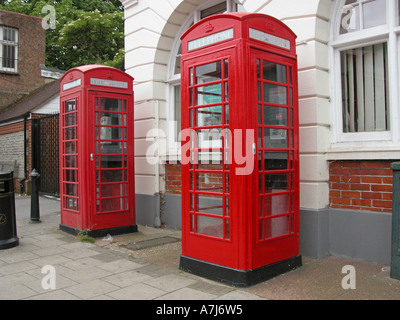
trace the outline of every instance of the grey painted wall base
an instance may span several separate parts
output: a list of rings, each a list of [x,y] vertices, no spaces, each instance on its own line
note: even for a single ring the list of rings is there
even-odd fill
[[[169,226],[181,229],[182,225],[181,224],[181,207],[182,199],[180,195],[174,194],[165,194],[164,197],[165,202],[162,206],[161,208],[162,212],[161,217],[162,223],[163,223]]]
[[[303,256],[314,258],[322,258],[327,256],[330,254],[329,247],[329,210],[315,210],[302,209],[300,212],[300,251]]]
[[[329,255],[339,256],[354,259],[385,264],[390,264],[391,258],[391,240],[392,218],[391,213],[381,213],[366,211],[344,210],[334,209],[314,210],[302,209],[300,215],[300,237],[301,255],[316,258],[322,258]]]
[[[160,215],[160,195],[156,194],[157,195],[152,195],[136,194],[135,200],[136,208],[136,223],[138,224],[157,228],[161,226]]]
[[[383,213],[360,211],[348,211],[333,209],[330,212],[330,253],[333,255],[338,255],[346,257],[385,264],[390,264],[391,258],[391,243],[392,213]]]
[[[300,209],[300,254],[306,257],[321,258],[331,255],[339,256],[353,259],[381,263],[389,266],[391,260],[391,244],[392,214],[363,211],[328,209],[316,210]],[[136,215],[138,224],[159,227],[158,221],[172,227],[181,228],[181,196],[173,194],[163,194],[163,205],[160,206],[161,197],[157,195],[150,196],[136,194]],[[161,210],[161,219],[159,214]]]

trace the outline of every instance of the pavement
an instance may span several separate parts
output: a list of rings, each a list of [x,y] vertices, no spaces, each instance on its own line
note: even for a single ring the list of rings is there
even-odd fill
[[[0,300],[229,300],[233,301],[256,300],[400,300],[400,281],[390,278],[390,266],[332,256],[321,259],[312,259],[303,256],[303,267],[248,288],[238,288],[205,279],[179,270],[179,258],[181,251],[181,231],[173,228],[154,228],[138,225],[139,232],[120,236],[97,238],[94,243],[82,242],[75,237],[59,230],[60,216],[59,200],[39,197],[41,224],[30,224],[30,198],[16,195],[16,212],[18,235],[20,242],[17,247],[0,251]],[[354,283],[348,277],[351,273],[341,273],[344,266],[351,266],[356,275]],[[343,288],[342,282],[354,284],[355,288]]]

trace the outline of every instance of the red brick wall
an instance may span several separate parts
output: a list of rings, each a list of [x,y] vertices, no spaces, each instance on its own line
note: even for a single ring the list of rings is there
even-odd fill
[[[392,212],[392,185],[393,181],[390,166],[393,161],[335,161],[330,163],[329,167],[330,173],[330,204],[331,208],[374,211],[381,212]]]
[[[18,73],[11,73],[0,70],[0,87],[1,91],[0,98],[0,109],[4,108],[18,99],[24,96],[28,93],[38,88],[45,83],[45,79],[41,75],[41,65],[45,65],[45,31],[42,27],[41,23],[42,19],[40,18],[13,13],[0,10],[0,24],[6,26],[18,29]]]
[[[198,188],[207,191],[222,193],[224,180],[223,179],[223,174],[219,172],[209,172],[204,174],[199,173],[197,177],[196,183]],[[166,172],[165,176],[166,184],[166,193],[181,194],[181,164],[166,164]],[[217,170],[222,167],[219,165],[214,165],[210,164],[205,166],[208,170]],[[226,190],[229,190],[229,178],[226,174],[225,184],[226,182]]]
[[[165,171],[165,177],[166,193],[179,194],[181,194],[181,165],[179,164],[166,164]]]
[[[329,164],[330,176],[330,204],[331,208],[385,212],[392,212],[392,185],[393,181],[390,166],[393,161],[334,161]],[[166,164],[166,193],[181,194],[181,169],[180,164]]]

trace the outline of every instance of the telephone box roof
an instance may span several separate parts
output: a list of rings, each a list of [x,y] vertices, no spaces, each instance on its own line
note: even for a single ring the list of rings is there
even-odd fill
[[[61,79],[61,82],[63,82],[63,79],[69,74],[74,71],[79,71],[83,73],[84,74],[91,71],[95,70],[99,70],[103,69],[104,70],[108,70],[119,73],[124,74],[129,77],[133,78],[128,74],[123,71],[116,68],[104,65],[98,64],[89,64],[91,65],[86,65],[75,67],[67,71]]]
[[[281,21],[280,20],[269,15],[258,13],[238,12],[235,12],[231,13],[226,13],[213,15],[203,19],[189,28],[181,37],[182,40],[187,34],[191,32],[191,30],[196,28],[198,25],[206,23],[207,21],[214,20],[220,18],[229,18],[238,20],[243,21],[248,20],[246,19],[259,18],[264,19],[269,21],[273,21],[277,24],[282,26],[284,28],[291,33],[294,38],[298,38],[297,37],[293,31],[286,25]]]

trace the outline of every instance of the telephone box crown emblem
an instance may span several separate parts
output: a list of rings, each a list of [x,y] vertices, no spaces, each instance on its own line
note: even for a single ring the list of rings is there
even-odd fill
[[[108,79],[112,79],[114,76],[112,72],[111,71],[107,71],[106,74],[106,78]]]
[[[205,27],[205,31],[208,33],[213,31],[214,30],[214,26],[210,23],[208,23]]]

